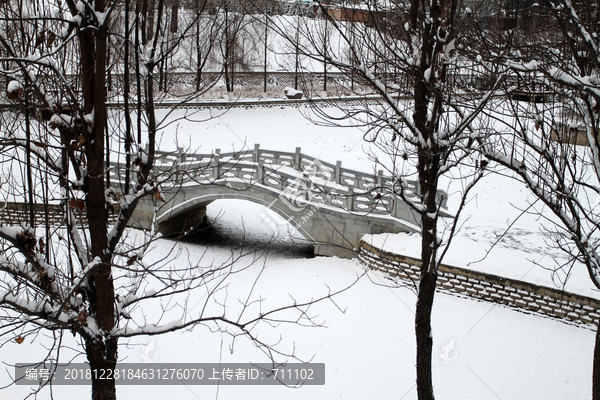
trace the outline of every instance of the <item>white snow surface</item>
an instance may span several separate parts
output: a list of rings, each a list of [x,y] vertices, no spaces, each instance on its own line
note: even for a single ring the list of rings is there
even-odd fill
[[[415,399],[415,350],[414,327],[415,292],[405,287],[394,287],[384,273],[369,271],[356,285],[335,298],[335,304],[329,301],[315,305],[310,311],[324,327],[310,328],[287,324],[259,327],[261,339],[274,342],[282,338],[279,350],[295,351],[301,359],[326,363],[326,384],[322,386],[306,386],[299,389],[271,386],[117,386],[117,398],[178,399],[263,399],[267,398],[304,399]],[[442,399],[589,399],[594,332],[542,317],[529,315],[497,305],[441,294],[436,295],[433,314],[434,359],[433,368],[436,397]],[[330,288],[336,290],[347,286],[366,271],[357,261],[332,257],[292,258],[277,253],[268,258],[255,291],[270,305],[290,303],[290,295],[300,301],[326,294]],[[208,327],[199,326],[190,331],[156,336],[143,336],[121,342],[119,357],[124,362],[143,362],[144,347],[152,342],[153,349],[150,355],[154,363],[249,362],[268,362],[265,356],[246,340],[211,332]],[[225,200],[221,206],[209,206],[209,217],[222,216],[217,223],[234,232],[239,232],[243,224],[253,237],[269,237],[273,231],[258,217],[263,207],[246,202]],[[44,352],[42,346],[51,340],[40,336],[34,341],[29,339],[20,345],[12,341],[1,349],[4,362],[20,362],[38,359]],[[262,267],[262,261],[235,277],[229,289],[230,302],[243,298]],[[54,398],[69,399],[88,398],[90,389],[86,386],[54,386]],[[231,250],[225,247],[213,247],[203,256],[206,262],[228,258]],[[8,399],[23,398],[29,386],[15,386],[2,390]],[[199,259],[206,247],[198,245],[187,245],[187,253],[182,258]],[[171,248],[172,242],[160,240],[151,254],[157,259]],[[69,333],[64,338],[66,344],[75,345]],[[6,372],[2,371],[0,383],[6,382]]]
[[[278,344],[281,351],[294,351],[300,359],[326,363],[326,385],[306,386],[298,389],[270,386],[117,386],[117,398],[189,399],[416,399],[414,315],[416,295],[410,288],[395,286],[383,273],[369,271],[355,285],[331,301],[319,303],[309,310],[324,327],[308,328],[292,324],[262,325],[257,328],[262,340]],[[594,331],[542,317],[526,314],[498,305],[438,293],[435,299],[432,319],[434,390],[438,399],[581,399],[590,397]],[[375,167],[365,154],[367,147],[359,130],[319,127],[304,119],[296,108],[233,109],[207,122],[179,120],[187,112],[179,110],[171,114],[162,134],[160,149],[171,151],[182,145],[206,154],[218,147],[222,152],[252,148],[255,142],[267,149],[293,151],[300,145],[303,152],[329,162],[343,160],[343,166],[370,172]],[[482,261],[478,262],[525,207],[531,197],[523,186],[508,177],[491,174],[477,187],[465,213],[466,220],[445,262],[456,266],[472,268],[555,287],[551,273],[531,261],[550,268],[562,255],[544,245],[537,215],[524,215]],[[276,252],[232,277],[228,293],[230,304],[245,300],[249,289],[261,273],[253,292],[271,306],[289,304],[292,297],[300,302],[346,287],[366,271],[357,261],[332,257],[292,258],[281,252]],[[156,336],[142,336],[120,342],[119,359],[124,362],[143,362],[144,346],[152,344],[156,363],[177,362],[269,362],[265,355],[241,336],[235,340],[204,326],[198,326],[191,330]],[[272,237],[273,229],[261,216],[267,211],[264,207],[243,201],[219,200],[208,206],[208,217],[232,235],[231,243],[237,243],[243,229],[259,241]],[[5,363],[36,361],[42,359],[52,339],[39,335],[20,344],[12,341],[0,348],[0,356]],[[418,235],[375,235],[367,239],[395,252],[417,256],[420,247]],[[187,243],[181,256],[183,261],[202,259],[201,264],[227,259],[231,254],[231,248]],[[70,399],[88,398],[90,386],[54,386],[53,398]],[[597,296],[581,268],[575,268],[567,289],[580,293]],[[173,242],[160,239],[144,259],[145,264],[161,258],[173,247]],[[26,386],[13,386],[2,390],[2,398],[23,399],[32,388]],[[294,242],[299,236],[298,232],[286,233],[289,226],[278,226],[280,244]],[[0,372],[0,387],[8,382],[9,367]],[[64,345],[78,347],[68,332],[64,337]],[[211,112],[207,110],[193,116],[197,121],[205,120]],[[451,183],[446,188],[450,194],[449,210],[455,205]],[[143,310],[151,321],[160,308]],[[37,398],[48,399],[50,394],[46,390]],[[65,348],[63,358],[69,359],[70,350]],[[84,362],[81,354],[75,361]]]

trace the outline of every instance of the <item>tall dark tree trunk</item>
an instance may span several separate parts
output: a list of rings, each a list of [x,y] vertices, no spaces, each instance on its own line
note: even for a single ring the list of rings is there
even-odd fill
[[[432,379],[432,371],[431,367],[432,359],[433,340],[431,332],[431,315],[437,278],[436,271],[424,272],[426,263],[424,262],[422,268],[420,279],[415,321],[417,352],[416,366],[417,372],[417,392],[419,400],[430,400],[434,399]]]
[[[437,178],[439,171],[439,156],[432,154],[424,154],[419,157],[418,168],[423,199],[427,212],[421,215],[422,234],[421,267],[415,321],[416,347],[417,391],[419,400],[433,400],[432,361],[433,339],[431,329],[431,317],[437,279],[437,249],[439,245],[437,241],[437,219],[429,216],[436,214],[437,206],[435,202],[437,189]],[[419,124],[423,129],[427,128],[425,124]]]
[[[268,92],[267,91],[267,80],[268,58],[268,21],[269,21],[268,17],[265,11],[265,23],[264,44],[264,93]]]
[[[105,343],[94,341],[86,341],[86,351],[91,371],[98,370],[114,370],[116,366],[117,356],[117,339],[108,339]],[[92,373],[92,400],[116,400],[116,387],[114,379],[96,379],[101,375]]]
[[[91,257],[100,261],[92,272],[89,283],[90,313],[95,318],[100,329],[106,332],[113,330],[115,321],[114,294],[110,256],[108,251],[108,213],[105,196],[105,166],[104,162],[105,150],[105,132],[107,128],[106,103],[107,21],[91,35],[86,32],[81,33],[82,70],[85,114],[94,113],[93,124],[86,146],[86,153],[88,165],[86,202],[91,248]],[[97,368],[113,370],[116,364],[117,339],[101,341],[89,337],[86,341],[86,350],[92,371],[92,377]],[[112,400],[116,398],[115,382],[110,380],[103,381],[93,379],[92,384],[92,399],[97,400]],[[95,0],[96,12],[104,12],[104,0]]]
[[[596,331],[595,341],[595,345],[593,362],[592,381],[592,400],[600,400],[600,324]]]
[[[227,92],[233,92],[233,80],[232,82],[233,73],[231,72],[233,68],[232,61],[232,40],[230,32],[230,25],[229,18],[228,5],[226,2],[225,5],[224,13],[225,19],[225,64],[224,66],[225,70],[225,74],[226,88]]]
[[[147,12],[145,15],[147,19],[147,36],[148,38],[152,38],[154,31],[155,13],[156,3],[155,5],[155,0],[148,0],[147,7]]]
[[[165,74],[164,76],[165,64],[165,59],[163,58],[159,64],[159,87],[159,91],[166,91]],[[164,49],[164,42],[161,42],[160,48],[161,50],[161,54],[163,53]]]
[[[419,400],[434,400],[432,376],[432,362],[433,340],[431,329],[431,317],[437,279],[437,249],[439,245],[437,241],[437,219],[429,217],[437,212],[437,207],[435,202],[437,189],[437,177],[439,170],[439,157],[434,155],[424,155],[419,158],[419,166],[420,184],[424,193],[424,202],[426,206],[427,212],[421,216],[422,232],[421,267],[415,321],[415,327],[417,350],[416,362],[417,378],[417,391]]]
[[[174,0],[171,11],[171,19],[170,32],[173,33],[177,33],[178,29],[178,14],[179,2],[178,0]]]
[[[130,43],[129,42],[130,33],[129,28],[129,14],[130,0],[125,0],[125,24],[124,59],[124,99],[125,125],[125,141],[124,146],[126,154],[126,165],[131,165],[131,150],[133,138],[132,137],[132,124],[130,112],[129,96],[130,94],[130,79],[129,56]],[[124,194],[129,194],[130,186],[131,177],[129,168],[127,168],[125,174],[125,187],[123,188]]]
[[[300,27],[299,16],[297,16],[298,20],[297,31],[296,29],[295,50],[295,66],[294,85],[294,89],[298,91],[299,67],[299,33]]]
[[[327,15],[325,18],[324,43],[323,48],[324,55],[323,60],[324,60],[323,64],[324,70],[323,87],[323,91],[327,92],[327,39],[328,35],[327,24]]]
[[[29,224],[31,227],[35,227],[35,207],[34,192],[35,190],[33,182],[31,147],[31,125],[29,105],[29,92],[25,89],[25,114],[26,136],[26,160],[27,192],[27,197],[26,199],[29,204]]]
[[[433,400],[432,363],[433,339],[431,329],[431,317],[437,279],[437,250],[439,246],[437,239],[437,211],[436,198],[440,160],[440,154],[437,148],[437,142],[432,134],[436,130],[428,116],[432,95],[430,84],[425,76],[425,71],[432,67],[433,62],[430,58],[433,51],[434,45],[431,32],[435,32],[437,28],[430,23],[421,20],[425,12],[419,13],[421,5],[415,0],[411,6],[410,17],[414,21],[412,27],[423,24],[417,28],[422,30],[422,47],[420,63],[415,72],[414,100],[415,104],[414,119],[415,126],[430,147],[420,148],[417,165],[422,202],[426,211],[421,216],[422,247],[421,252],[421,268],[415,320],[416,348],[417,393],[419,400]],[[436,16],[435,0],[431,5],[431,15]],[[440,111],[435,107],[440,107],[441,103],[435,100],[433,113]]]
[[[142,88],[139,51],[135,51],[135,68],[137,92],[137,102],[136,106],[137,112],[137,142],[139,146],[141,142],[142,112]],[[136,10],[135,37],[135,48],[139,49],[141,45],[140,40],[140,32],[141,30],[142,43],[146,44],[146,32],[145,28],[146,24],[147,4],[147,0],[144,0],[142,5],[140,8],[140,2],[136,0]],[[140,27],[140,17],[143,20]]]
[[[196,83],[196,92],[199,92],[201,84],[202,72],[202,54],[200,46],[200,24],[201,20],[199,16],[196,22],[195,44],[196,50],[197,60]],[[200,13],[201,8],[200,7],[200,0],[196,0],[196,13]]]

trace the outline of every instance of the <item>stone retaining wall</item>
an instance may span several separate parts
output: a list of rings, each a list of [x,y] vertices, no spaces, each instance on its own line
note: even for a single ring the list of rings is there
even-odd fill
[[[439,269],[438,284],[437,290],[455,295],[487,301],[511,307],[526,313],[534,313],[557,319],[570,324],[583,325],[593,328],[593,325],[598,325],[600,300],[541,286],[526,282],[505,278],[490,274],[445,265],[441,265]],[[418,282],[421,261],[415,258],[393,254],[375,247],[361,240],[359,245],[358,260],[372,269],[384,272],[394,277],[415,282]]]
[[[30,207],[28,203],[9,202],[0,204],[0,224],[17,225],[28,224],[30,216]],[[60,226],[64,225],[65,217],[64,211],[62,206],[58,204],[48,204],[46,205],[38,203],[34,205],[34,211],[36,218],[36,225],[38,226],[47,224],[51,226]],[[85,207],[81,210],[76,209],[74,213],[79,225],[87,226],[87,211]],[[115,223],[118,216],[118,206],[114,210],[109,213],[109,223]],[[46,214],[48,218],[46,221]]]

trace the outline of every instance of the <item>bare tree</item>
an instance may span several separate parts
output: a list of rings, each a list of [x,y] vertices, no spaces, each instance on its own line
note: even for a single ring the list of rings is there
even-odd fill
[[[511,70],[512,79],[508,80],[505,89],[507,96],[492,115],[496,122],[493,134],[483,148],[485,156],[513,171],[546,207],[539,212],[546,222],[547,244],[565,252],[568,261],[554,265],[554,273],[565,283],[574,268],[585,268],[595,288],[600,289],[600,242],[598,232],[600,217],[598,206],[600,197],[600,117],[600,81],[597,74],[600,57],[598,34],[598,5],[593,2],[574,2],[563,0],[557,2],[538,4],[526,9],[535,23],[526,34],[517,30],[502,31],[497,34],[513,40],[490,40],[491,32],[482,28],[477,45],[471,44],[472,54],[485,64]],[[600,400],[600,330],[596,335],[593,368],[592,398]]]
[[[220,16],[222,20],[222,28],[220,44],[220,56],[222,60],[226,87],[227,92],[233,92],[235,81],[235,74],[236,70],[247,69],[246,62],[247,52],[255,47],[251,36],[248,35],[249,31],[249,27],[252,19],[247,17],[248,13],[254,9],[243,2],[232,0],[222,0],[220,7]]]
[[[296,27],[280,28],[279,33],[293,43],[309,43],[300,47],[300,53],[316,62],[325,63],[345,73],[349,80],[337,83],[342,92],[360,95],[355,82],[368,87],[379,96],[377,101],[365,99],[365,106],[342,106],[332,112],[330,108],[315,106],[314,112],[324,122],[338,126],[347,123],[365,127],[364,139],[377,145],[372,157],[396,179],[395,187],[375,187],[368,190],[375,200],[386,194],[397,196],[406,206],[406,218],[413,221],[421,228],[421,274],[416,289],[418,295],[415,322],[417,349],[417,390],[419,399],[434,399],[431,370],[433,338],[431,331],[431,315],[439,267],[457,229],[460,214],[470,191],[486,171],[477,167],[480,156],[474,153],[486,131],[478,128],[482,123],[479,119],[502,80],[501,74],[488,91],[475,96],[461,96],[456,77],[458,68],[453,50],[456,36],[456,18],[465,10],[459,8],[459,2],[442,0],[422,1],[415,0],[407,3],[369,3],[359,9],[349,2],[330,8],[320,2],[321,14],[328,19],[322,30],[316,29],[317,23],[306,22],[300,31],[301,41],[296,40]],[[445,198],[440,198],[442,186],[448,180],[454,180],[460,188],[454,194],[456,208],[450,216],[445,210]]]
[[[154,110],[154,75],[157,65],[176,50],[176,42],[161,50],[158,45],[160,35],[167,23],[164,0],[151,4],[146,0],[137,3],[135,20],[125,17],[124,31],[112,22],[122,10],[118,1],[73,2],[33,2],[16,0],[2,3],[0,11],[1,76],[8,80],[6,95],[13,103],[1,113],[0,162],[3,178],[0,189],[5,201],[28,202],[30,206],[27,221],[9,220],[0,224],[0,336],[3,341],[18,340],[45,330],[59,336],[72,333],[78,337],[91,369],[92,399],[116,399],[115,379],[101,379],[98,370],[113,371],[117,365],[119,339],[139,335],[155,335],[201,324],[229,325],[235,334],[247,336],[260,346],[268,346],[252,335],[256,324],[274,318],[277,311],[293,309],[299,312],[298,318],[310,320],[306,303],[299,302],[273,310],[250,309],[259,306],[248,293],[247,303],[232,314],[206,306],[198,313],[191,315],[184,297],[172,323],[163,323],[161,318],[169,316],[168,309],[153,321],[141,310],[160,304],[161,299],[175,299],[183,293],[203,289],[213,302],[226,285],[227,277],[239,270],[235,257],[220,265],[170,264],[172,253],[154,263],[145,261],[151,239],[127,229],[141,200],[160,201],[162,188],[172,184],[177,169],[161,170],[155,168],[157,154],[156,137],[159,126]],[[134,63],[127,70],[135,71],[138,125],[128,122],[124,132],[120,128],[120,121],[129,119],[129,102],[123,111],[107,112],[107,65]],[[120,36],[137,55],[124,58],[116,51],[108,64],[108,39]],[[117,167],[110,160],[112,155],[126,160]],[[192,20],[190,24],[179,28],[184,32],[193,28],[196,21]]]

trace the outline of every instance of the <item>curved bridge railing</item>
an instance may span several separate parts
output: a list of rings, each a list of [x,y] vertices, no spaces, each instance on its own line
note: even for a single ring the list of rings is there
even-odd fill
[[[381,170],[376,173],[366,173],[342,167],[341,160],[333,164],[302,153],[300,147],[295,148],[295,152],[287,152],[261,149],[258,143],[253,149],[231,152],[222,152],[219,148],[208,154],[189,154],[180,149],[176,152],[158,152],[154,170],[155,175],[169,175],[172,186],[184,184],[180,190],[185,191],[185,185],[194,184],[227,186],[228,182],[244,183],[248,186],[259,185],[267,189],[278,191],[291,204],[301,204],[305,206],[312,203],[334,207],[347,212],[389,215],[396,218],[407,219],[407,205],[394,194],[393,185],[397,184],[392,177],[384,176]],[[417,199],[420,189],[417,181],[407,180],[403,182],[405,197]],[[118,164],[112,171],[111,180],[118,181],[122,175]],[[446,194],[439,190],[437,196],[444,210],[446,206]],[[237,184],[235,190],[240,190]]]

